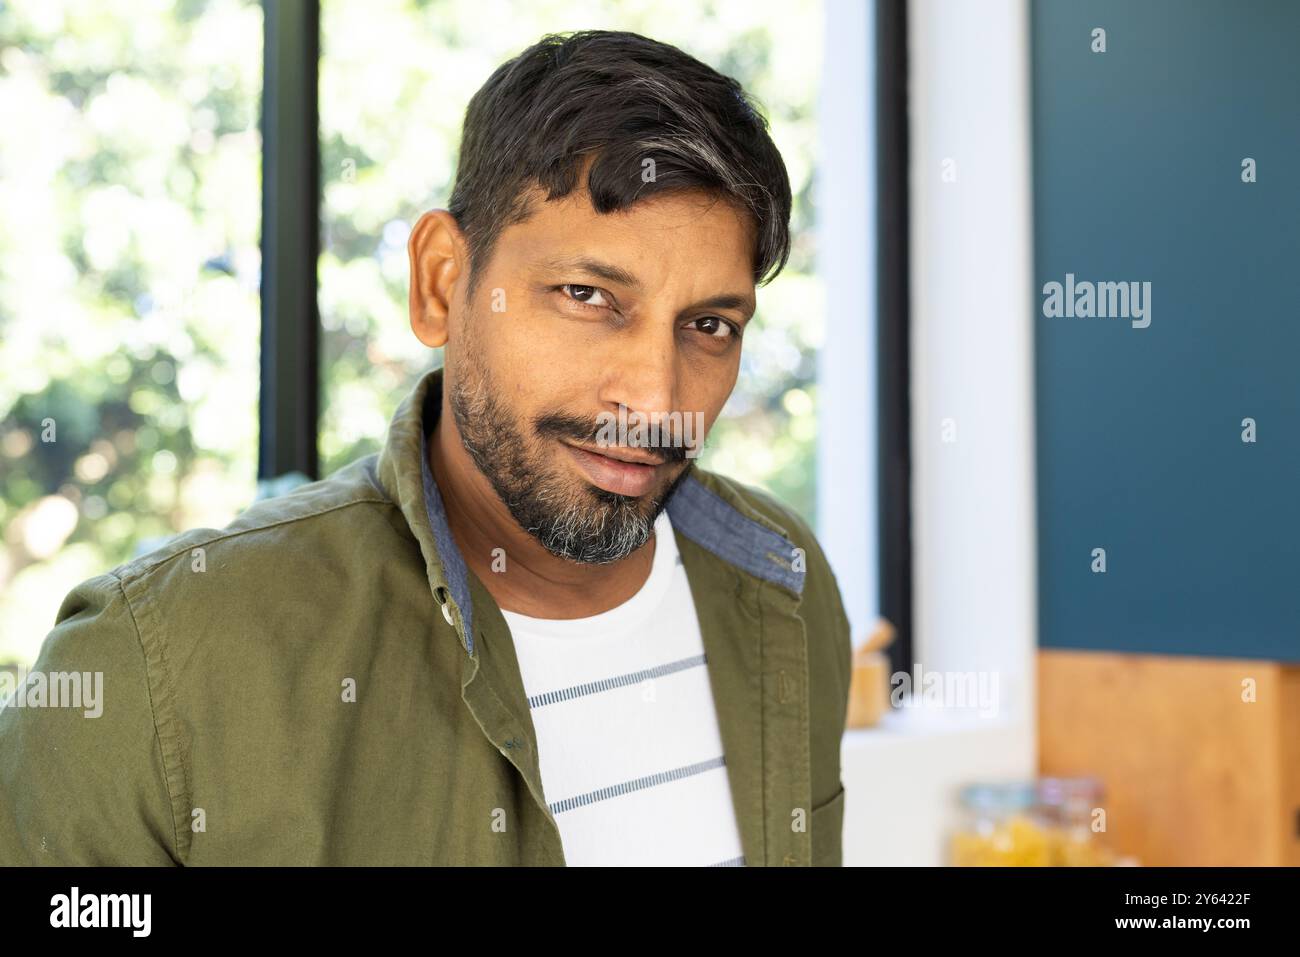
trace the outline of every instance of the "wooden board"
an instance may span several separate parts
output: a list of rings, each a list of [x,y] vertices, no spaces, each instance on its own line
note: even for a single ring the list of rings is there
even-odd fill
[[[1108,845],[1151,866],[1300,866],[1300,666],[1268,661],[1043,649],[1038,652],[1038,738],[1041,775],[1097,775],[1105,783]],[[1253,680],[1255,702],[1242,700],[1245,681]]]

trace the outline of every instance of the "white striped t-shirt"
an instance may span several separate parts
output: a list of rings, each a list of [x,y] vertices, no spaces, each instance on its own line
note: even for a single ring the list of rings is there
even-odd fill
[[[503,610],[512,635],[536,732],[544,796],[558,824],[567,865],[742,866],[744,862],[702,641],[690,588],[666,510],[656,519],[653,567],[643,587],[626,602],[604,613],[581,619],[536,619]]]

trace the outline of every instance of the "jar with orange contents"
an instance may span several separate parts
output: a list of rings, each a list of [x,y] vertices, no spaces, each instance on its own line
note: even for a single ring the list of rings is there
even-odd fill
[[[968,785],[959,794],[961,820],[949,840],[950,863],[956,866],[1050,866],[1053,862],[1052,822],[1039,803],[1037,790],[1033,782],[993,782]]]

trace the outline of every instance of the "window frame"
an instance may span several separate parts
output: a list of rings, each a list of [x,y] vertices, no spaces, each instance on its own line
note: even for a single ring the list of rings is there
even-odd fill
[[[264,0],[264,80],[260,126],[263,147],[261,261],[261,323],[258,480],[262,485],[287,475],[319,479],[320,345],[317,268],[321,248],[320,229],[321,185],[318,95],[320,40],[320,0]]]

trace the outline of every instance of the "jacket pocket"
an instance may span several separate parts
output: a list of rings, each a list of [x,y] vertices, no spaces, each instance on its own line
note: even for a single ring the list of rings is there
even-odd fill
[[[813,808],[810,817],[813,866],[827,866],[838,867],[842,866],[842,836],[845,790],[842,783],[835,795],[828,800]]]

